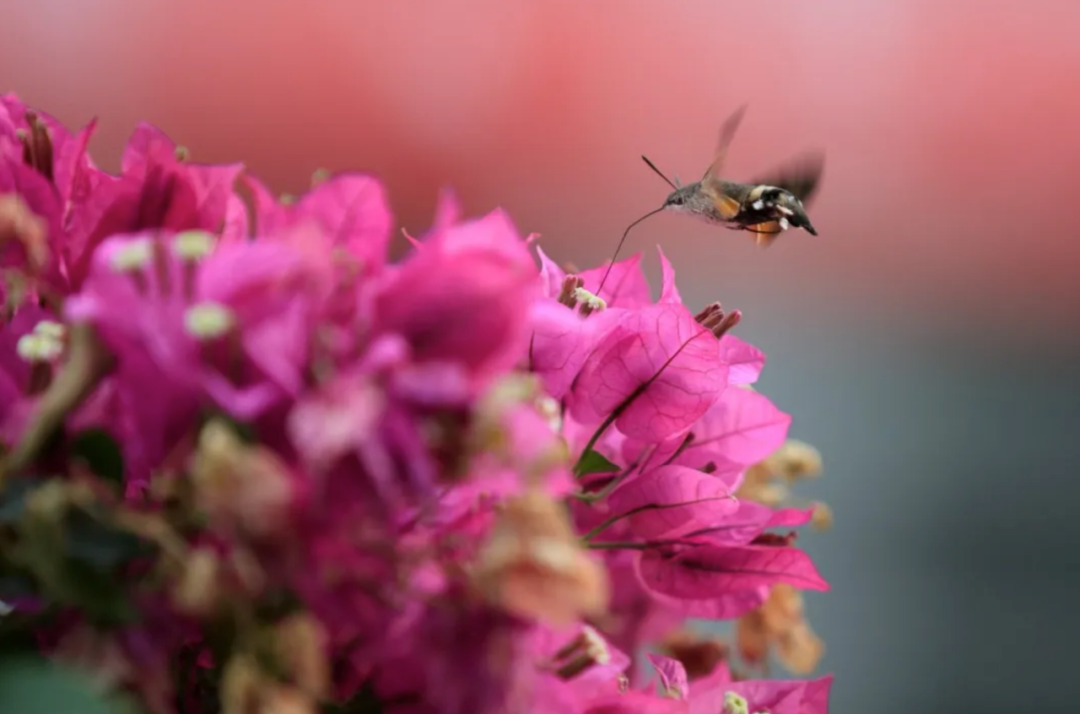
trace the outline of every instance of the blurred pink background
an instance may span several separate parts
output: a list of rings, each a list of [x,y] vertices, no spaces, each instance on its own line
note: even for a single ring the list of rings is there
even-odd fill
[[[734,299],[745,309],[780,290],[783,300],[909,318],[930,308],[938,319],[1032,331],[1044,340],[1065,339],[1059,327],[1080,318],[1080,245],[1071,226],[1080,171],[1080,104],[1066,100],[1080,85],[1080,4],[1067,0],[1000,2],[993,0],[846,0],[623,2],[604,0],[325,2],[148,2],[39,0],[7,6],[0,28],[0,83],[74,124],[100,116],[96,153],[107,166],[137,119],[154,121],[203,160],[242,160],[281,190],[298,190],[316,168],[356,167],[377,172],[389,182],[400,222],[416,231],[428,221],[439,185],[454,185],[474,213],[504,205],[525,231],[539,231],[554,255],[583,264],[603,260],[627,222],[663,199],[666,188],[637,158],[645,152],[668,172],[695,179],[708,163],[719,123],[742,101],[751,104],[729,164],[734,176],[748,178],[808,146],[828,149],[827,179],[813,214],[821,238],[793,234],[773,251],[759,253],[744,237],[666,215],[632,233],[631,251],[662,243],[697,300]]]
[[[0,91],[10,90],[75,126],[99,116],[94,153],[102,166],[116,168],[120,149],[138,119],[153,121],[202,161],[242,161],[279,191],[300,192],[317,168],[371,170],[388,182],[399,223],[415,234],[427,227],[440,186],[453,186],[474,215],[501,206],[557,260],[587,266],[605,261],[626,224],[661,203],[668,189],[638,158],[644,152],[669,174],[695,181],[709,162],[720,123],[742,102],[751,105],[729,156],[732,177],[749,179],[807,148],[827,151],[824,185],[810,212],[820,237],[793,232],[763,252],[744,236],[673,215],[655,217],[632,232],[624,256],[644,249],[649,275],[659,278],[654,245],[662,243],[692,309],[718,299],[745,312],[738,332],[770,354],[763,387],[794,418],[792,435],[815,443],[825,455],[827,475],[805,494],[834,505],[836,531],[804,540],[834,591],[808,599],[811,620],[829,644],[823,670],[837,672],[834,712],[1011,714],[1037,703],[1041,714],[1075,713],[1075,638],[1061,633],[1080,598],[1074,504],[1080,501],[1080,329],[1080,238],[1074,224],[1080,201],[1080,0],[372,0],[183,0],[36,0],[7,4],[0,18]],[[1022,666],[1010,653],[1040,658]]]

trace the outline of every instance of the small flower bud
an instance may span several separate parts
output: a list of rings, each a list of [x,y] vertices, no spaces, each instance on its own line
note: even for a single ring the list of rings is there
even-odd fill
[[[717,326],[713,330],[713,334],[719,338],[728,332],[740,323],[742,319],[742,312],[736,309],[726,314]]]
[[[708,305],[695,316],[695,320],[704,327],[709,330],[718,338],[722,336],[736,326],[741,321],[742,315],[738,309],[725,313],[720,302],[715,302]]]
[[[698,313],[695,317],[695,321],[711,330],[714,325],[721,319],[724,313],[720,302],[714,302],[709,304]]]
[[[567,275],[564,279],[557,299],[559,303],[574,309],[577,305],[576,291],[582,287],[584,283],[583,279],[573,275]]]
[[[313,172],[311,180],[311,186],[315,187],[331,178],[332,174],[328,169],[320,168]]]

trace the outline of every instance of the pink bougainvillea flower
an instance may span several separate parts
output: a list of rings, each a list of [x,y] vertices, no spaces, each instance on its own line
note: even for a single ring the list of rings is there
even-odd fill
[[[503,613],[471,602],[465,593],[452,591],[445,594],[441,606],[425,607],[406,632],[411,647],[381,658],[375,673],[375,688],[382,699],[413,701],[417,712],[462,714],[524,711],[532,690],[533,678],[538,675],[531,645],[530,626]]]
[[[671,463],[705,471],[722,481],[733,491],[738,488],[745,470],[775,452],[785,441],[792,418],[777,408],[766,396],[749,388],[730,386],[722,391],[718,398],[700,418],[695,421],[688,434],[667,439],[648,455],[649,463]],[[636,459],[656,442],[652,439],[627,439],[622,446],[622,458],[628,462]]]
[[[395,390],[396,369],[409,370],[409,351],[402,339],[387,337],[374,345],[373,358],[359,364],[355,369],[340,373],[320,390],[306,394],[290,413],[288,429],[292,443],[309,469],[321,479],[315,495],[322,504],[336,503],[337,515],[348,518],[350,507],[370,501],[371,487],[381,501],[395,508],[403,507],[406,494],[433,494],[438,473],[437,459],[429,450],[414,418],[412,401]],[[446,393],[446,379],[432,381],[448,399],[445,403],[428,407],[460,408],[466,397]],[[397,355],[382,363],[379,355]],[[356,479],[357,471],[365,475],[365,479]],[[462,382],[463,378],[449,380]]]
[[[584,423],[597,423],[607,419],[627,437],[655,443],[685,432],[717,401],[727,384],[728,368],[720,359],[717,341],[683,306],[667,302],[632,312],[604,336],[588,357],[568,401],[571,415]]]
[[[503,212],[497,211],[483,218],[447,227],[429,237],[385,283],[374,298],[375,334],[399,334],[409,343],[413,359],[418,362],[446,361],[463,365],[479,385],[488,382],[491,376],[515,365],[526,351],[530,333],[529,315],[537,292],[535,268],[526,245]]]
[[[440,480],[444,486],[466,480],[463,490],[443,494],[441,519],[453,520],[463,515],[459,512],[487,496],[506,496],[519,492],[526,483],[542,484],[550,493],[565,494],[573,487],[565,467],[566,453],[548,418],[513,389],[514,380],[507,378],[510,387],[496,382],[478,402],[475,382],[467,366],[453,361],[417,361],[404,338],[392,332],[376,338],[360,361],[337,374],[320,389],[308,392],[291,411],[288,427],[291,441],[305,463],[317,474],[325,474],[323,497],[339,504],[363,502],[370,485],[381,501],[401,508],[418,496],[435,498]]]
[[[723,482],[697,470],[675,465],[667,465],[650,470],[619,486],[607,499],[605,505],[613,517],[625,517],[634,536],[647,540],[675,537],[711,527],[737,511],[739,505]]]
[[[750,638],[790,631],[801,622],[798,590],[830,587],[790,531],[811,521],[814,509],[776,508],[781,499],[735,499],[746,474],[816,474],[813,458],[789,469],[767,463],[786,439],[792,418],[752,388],[766,364],[762,350],[730,334],[742,316],[714,302],[694,314],[682,301],[673,266],[659,249],[661,285],[654,301],[639,255],[586,271],[559,266],[499,210],[467,220],[451,192],[441,192],[432,223],[398,263],[387,262],[392,220],[384,187],[371,175],[318,173],[306,194],[280,200],[251,178],[252,210],[234,188],[241,165],[197,165],[161,131],[140,123],[125,148],[117,176],[98,170],[86,150],[95,123],[75,133],[10,95],[0,98],[0,447],[6,469],[81,477],[88,465],[65,464],[78,450],[69,438],[94,425],[118,440],[126,473],[125,518],[116,520],[103,500],[99,525],[146,528],[163,547],[111,572],[131,594],[139,625],[88,630],[84,613],[65,601],[60,621],[39,634],[45,647],[134,692],[156,713],[171,709],[166,695],[183,686],[183,714],[200,714],[205,689],[217,689],[224,707],[306,712],[327,704],[408,714],[825,714],[831,677],[805,682],[733,681],[720,644],[673,658],[648,653],[688,626],[688,618],[731,619],[783,609],[783,624],[736,626],[742,665],[763,661]],[[227,662],[209,648],[207,625],[236,624]],[[281,637],[283,608],[305,625]],[[821,650],[809,649],[803,671],[812,669]],[[82,354],[101,359],[80,373]],[[183,678],[173,677],[167,663],[181,662]],[[154,568],[163,553],[175,567]]]
[[[92,228],[92,221],[99,216],[93,204],[98,186],[115,180],[97,169],[88,155],[87,147],[95,127],[93,120],[76,134],[72,134],[57,120],[45,113],[30,109],[14,95],[0,96],[0,161],[9,164],[4,173],[17,184],[19,194],[42,223],[45,233],[43,245],[47,247],[47,271],[41,275],[50,288],[63,292],[67,290],[69,265],[73,255],[82,251],[81,241]],[[37,177],[13,167],[20,164]]]
[[[192,163],[186,160],[186,151],[150,124],[140,123],[130,138],[122,156],[120,177],[100,177],[84,199],[72,205],[67,240],[68,277],[74,289],[78,289],[90,270],[91,257],[99,244],[111,235],[133,233],[153,229],[161,229],[171,232],[193,230],[216,232],[222,227],[233,196],[233,186],[242,169],[241,164],[213,165]]]
[[[297,392],[307,356],[314,316],[325,284],[326,265],[314,263],[286,245],[265,241],[216,247],[213,236],[199,231],[174,234],[152,233],[113,236],[95,251],[92,269],[83,291],[66,303],[68,319],[93,323],[123,363],[129,354],[138,355],[176,385],[200,391],[234,416],[251,419],[278,399]]]
[[[361,270],[368,274],[380,270],[386,261],[392,225],[392,217],[385,188],[375,177],[357,173],[341,173],[321,181],[294,202],[284,204],[275,199],[262,183],[250,176],[244,179],[253,194],[255,231],[262,236],[285,235],[297,229],[315,230],[328,237],[333,248],[342,251],[356,261]],[[237,225],[232,232],[242,229]]]

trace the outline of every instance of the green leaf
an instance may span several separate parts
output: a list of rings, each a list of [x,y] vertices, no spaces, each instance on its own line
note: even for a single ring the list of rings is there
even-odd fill
[[[620,470],[618,466],[612,463],[602,455],[596,451],[590,448],[583,453],[576,465],[574,470],[578,477],[596,473],[614,473]]]
[[[14,562],[32,573],[46,601],[80,608],[97,623],[106,624],[130,622],[135,614],[127,596],[125,580],[117,575],[117,566],[131,558],[141,541],[127,533],[111,531],[108,526],[95,521],[91,515],[76,509],[68,512],[62,522],[27,519],[22,524]]]
[[[61,576],[56,585],[58,596],[69,604],[77,606],[84,610],[89,617],[97,623],[107,625],[131,623],[137,618],[137,612],[130,602],[124,583],[107,572],[103,572],[83,562],[70,559],[62,567]]]
[[[135,557],[149,553],[151,549],[142,539],[132,533],[113,528],[81,510],[72,510],[65,519],[64,528],[64,551],[71,558],[102,570],[111,570]]]
[[[71,454],[74,459],[82,460],[92,472],[101,478],[119,487],[123,485],[124,469],[124,461],[121,449],[115,440],[105,431],[101,429],[89,429],[75,436],[71,445]]]
[[[134,714],[138,711],[130,701],[97,692],[90,678],[36,656],[28,655],[10,655],[0,659],[0,712],[19,714]]]

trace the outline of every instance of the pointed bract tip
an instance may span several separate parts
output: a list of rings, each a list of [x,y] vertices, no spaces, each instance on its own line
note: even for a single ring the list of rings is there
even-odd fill
[[[422,244],[419,240],[409,234],[406,228],[402,227],[401,230],[402,235],[416,248],[420,248]]]

